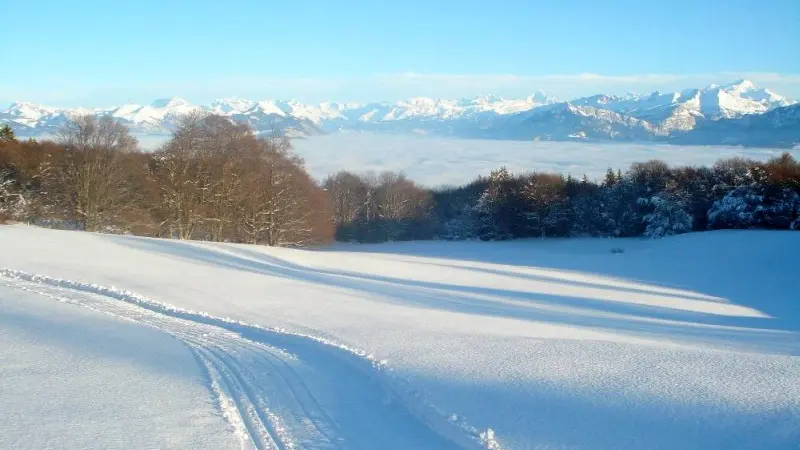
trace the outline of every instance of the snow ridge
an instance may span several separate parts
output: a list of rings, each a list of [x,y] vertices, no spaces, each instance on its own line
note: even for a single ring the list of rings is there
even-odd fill
[[[762,116],[770,112],[792,107],[796,102],[746,80],[740,80],[727,85],[713,85],[676,92],[621,96],[601,94],[563,101],[539,91],[525,98],[511,99],[488,95],[457,100],[417,97],[391,102],[305,104],[295,100],[266,100],[256,101],[234,97],[220,98],[207,105],[194,105],[178,97],[160,99],[144,106],[133,104],[93,109],[54,108],[23,102],[14,103],[6,111],[0,111],[0,123],[9,123],[21,137],[55,133],[60,125],[76,114],[111,115],[138,133],[164,135],[174,130],[182,116],[198,111],[217,114],[251,126],[256,133],[267,135],[278,131],[291,137],[308,136],[343,130],[417,133],[472,138],[539,140],[677,140],[681,143],[701,139],[720,144],[730,140],[725,129],[702,133],[695,137],[692,132],[710,123],[726,123],[751,116]],[[775,145],[792,147],[795,135],[776,137]],[[774,130],[769,122],[763,120],[756,131],[768,133]]]
[[[340,448],[335,423],[313,396],[291,364],[297,357],[269,343],[300,349],[312,342],[331,350],[349,366],[368,376],[384,390],[388,404],[397,403],[432,432],[459,448],[502,450],[492,430],[477,430],[457,415],[443,413],[407,382],[394,374],[387,363],[364,351],[327,338],[276,328],[268,328],[229,318],[217,317],[159,302],[123,289],[44,276],[0,267],[0,276],[19,282],[13,287],[35,291],[46,296],[152,326],[176,337],[188,346],[209,376],[209,388],[215,395],[221,411],[233,428],[244,449],[292,450],[298,448]],[[281,374],[282,381],[288,388],[283,392],[291,398],[274,398],[281,391],[260,386],[247,361],[256,361]],[[280,414],[269,407],[270,403],[293,404],[294,408],[283,408]],[[69,292],[83,294],[81,301],[65,296]],[[289,432],[289,423],[302,432],[296,436]]]

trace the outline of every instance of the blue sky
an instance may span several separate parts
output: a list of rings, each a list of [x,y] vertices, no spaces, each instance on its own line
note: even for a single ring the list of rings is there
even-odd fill
[[[131,101],[142,103],[174,94],[195,102],[207,102],[217,97],[278,98],[312,102],[330,99],[344,101],[390,100],[412,96],[462,97],[490,93],[507,96],[525,96],[538,89],[565,98],[601,92],[617,93],[680,89],[747,78],[786,95],[800,98],[800,0],[787,0],[555,1],[513,0],[299,1],[56,1],[0,0],[2,15],[0,34],[6,61],[14,61],[13,70],[0,70],[0,103],[25,100],[63,106],[101,106]]]

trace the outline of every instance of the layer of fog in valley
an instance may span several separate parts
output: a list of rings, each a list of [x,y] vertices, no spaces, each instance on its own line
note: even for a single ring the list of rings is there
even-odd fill
[[[787,150],[725,146],[682,146],[648,143],[546,142],[463,139],[406,135],[363,133],[336,133],[327,135],[293,140],[294,151],[303,158],[311,175],[320,180],[330,174],[340,170],[348,170],[356,173],[388,170],[404,172],[410,179],[427,186],[458,185],[466,183],[504,165],[514,172],[542,171],[569,174],[579,178],[585,174],[591,179],[601,179],[608,167],[626,169],[631,163],[660,158],[671,165],[711,165],[720,158],[741,157],[764,161]],[[800,157],[800,150],[789,151],[796,157]]]

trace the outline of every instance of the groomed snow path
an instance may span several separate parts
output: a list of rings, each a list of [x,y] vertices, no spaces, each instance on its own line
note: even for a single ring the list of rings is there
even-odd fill
[[[337,346],[307,337],[271,330],[171,307],[120,289],[58,279],[7,269],[0,269],[0,288],[11,288],[61,302],[80,306],[118,318],[149,326],[176,338],[188,347],[207,376],[209,388],[216,397],[220,411],[233,428],[243,449],[272,450],[317,449],[343,449],[481,448],[463,431],[437,417],[435,411],[418,411],[418,418],[395,397],[391,387],[380,383],[373,362]]]

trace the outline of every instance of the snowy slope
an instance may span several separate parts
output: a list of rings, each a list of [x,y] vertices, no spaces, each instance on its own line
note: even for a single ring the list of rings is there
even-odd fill
[[[723,143],[731,145],[758,146],[772,145],[788,148],[797,148],[800,143],[800,103],[788,106],[776,108],[762,114],[752,114],[733,119],[707,122],[703,123],[690,133],[676,137],[675,142],[685,144],[701,144],[713,142],[720,142],[720,135]]]
[[[98,113],[107,113],[127,124],[137,131],[164,131],[174,129],[181,117],[194,112],[201,110],[201,108],[191,104],[185,100],[177,97],[158,99],[148,105],[143,106],[133,105],[126,105],[105,111],[99,111]]]
[[[682,107],[692,110],[709,119],[738,117],[749,114],[759,114],[778,107],[787,106],[794,102],[767,89],[758,87],[749,80],[740,80],[724,86],[712,85],[702,89],[690,89],[677,93],[666,93],[656,92],[644,95],[629,95],[624,97],[608,96],[602,95],[577,99],[572,103],[610,110],[642,118],[658,118],[660,113],[663,121],[674,109]]]
[[[673,93],[656,92],[644,95],[611,96],[602,94],[573,100],[561,107],[562,114],[553,116],[553,111],[546,113],[547,107],[514,116],[493,131],[494,136],[528,139],[534,138],[550,140],[590,139],[599,140],[660,140],[677,136],[676,143],[682,143],[686,139],[684,135],[712,122],[711,129],[720,130],[711,134],[707,129],[696,134],[703,135],[702,142],[710,144],[727,144],[730,140],[721,128],[728,126],[727,122],[750,115],[759,116],[773,110],[794,104],[794,102],[767,89],[757,87],[751,81],[741,80],[724,86],[712,85],[702,89],[691,89]],[[764,140],[759,145],[792,147],[782,139]],[[757,131],[767,136],[776,129],[765,121]]]
[[[787,232],[731,231],[684,235],[663,240],[559,240],[492,243],[438,242],[339,247],[315,251],[162,240],[0,226],[1,300],[45,302],[59,296],[117,317],[124,317],[171,335],[201,355],[217,385],[235,401],[230,424],[265,449],[270,438],[281,448],[469,448],[475,446],[512,449],[571,448],[793,448],[800,439],[800,310],[796,303],[796,249],[800,247],[800,235]],[[624,254],[611,254],[610,247],[623,247]],[[102,396],[116,395],[100,386]],[[28,402],[44,401],[31,393]]]
[[[546,141],[572,139],[581,140],[585,139],[598,140],[648,140],[656,130],[652,124],[634,117],[625,115],[606,109],[601,109],[590,106],[578,106],[571,103],[561,103],[536,109],[515,115],[493,129],[492,133],[504,138],[517,138],[523,140],[533,139]]]
[[[630,95],[623,97],[599,95],[581,98],[574,101],[575,105],[588,106],[608,110],[650,122],[664,132],[693,130],[699,121],[737,118],[752,114],[761,114],[773,109],[790,105],[794,102],[767,89],[758,87],[749,80],[740,80],[724,86],[712,85],[702,89],[690,89],[677,93],[654,93],[640,96]]]
[[[67,303],[80,299],[43,295],[37,285],[25,285],[0,277],[0,406],[0,449],[91,448],[233,449],[237,447],[233,431],[216,410],[213,397],[206,388],[205,376],[190,352],[173,337],[150,328]]]

